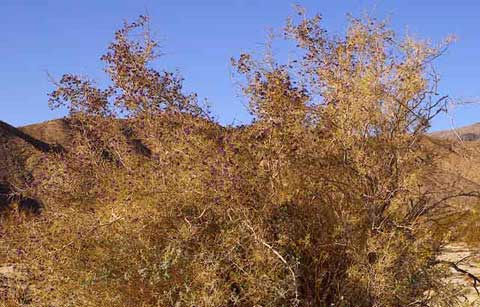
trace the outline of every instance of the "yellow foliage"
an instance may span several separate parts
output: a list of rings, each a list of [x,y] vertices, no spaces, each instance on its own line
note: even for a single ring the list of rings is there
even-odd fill
[[[95,87],[92,81],[66,74],[51,95],[50,105],[69,109],[68,121],[72,130],[71,141],[65,152],[45,154],[35,191],[43,197],[46,207],[41,216],[26,218],[12,213],[1,218],[1,258],[29,268],[22,294],[14,289],[6,294],[12,305],[23,305],[26,298],[34,306],[405,306],[417,303],[449,306],[454,297],[440,279],[447,273],[434,261],[444,236],[431,220],[445,209],[435,196],[436,190],[422,180],[436,168],[434,157],[422,139],[431,119],[441,110],[444,99],[435,92],[437,78],[429,76],[430,62],[443,51],[409,38],[398,40],[384,21],[351,19],[345,37],[330,36],[322,27],[320,16],[309,18],[302,14],[298,21],[289,20],[284,35],[298,44],[300,57],[283,65],[271,59],[266,63],[246,53],[233,62],[239,73],[255,122],[244,127],[222,127],[215,122],[194,95],[183,94],[181,78],[171,73],[155,71],[149,64],[155,57],[156,44],[146,32],[145,41],[132,40],[132,32],[145,29],[145,16],[119,30],[103,59],[112,82],[105,90]],[[430,290],[440,294],[437,298],[426,295]]]

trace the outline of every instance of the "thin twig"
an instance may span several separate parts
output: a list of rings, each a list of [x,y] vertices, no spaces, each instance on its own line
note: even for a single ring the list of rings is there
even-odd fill
[[[245,225],[251,230],[253,235],[255,239],[261,243],[270,250],[284,263],[291,274],[294,285],[295,291],[295,297],[294,306],[298,306],[299,305],[299,301],[298,296],[299,298],[297,286],[296,275],[294,271],[283,256],[269,244],[257,236],[256,232],[252,226],[245,222]]]

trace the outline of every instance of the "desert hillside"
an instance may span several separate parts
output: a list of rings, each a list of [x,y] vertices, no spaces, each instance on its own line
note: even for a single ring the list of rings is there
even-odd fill
[[[40,196],[27,193],[28,187],[33,181],[40,156],[45,153],[60,152],[63,148],[62,143],[66,144],[66,129],[60,130],[55,128],[62,124],[63,120],[55,120],[31,126],[19,128],[14,127],[5,122],[0,121],[0,210],[4,210],[14,202],[18,202],[20,207],[27,210],[38,212],[41,202],[38,198]]]
[[[437,138],[455,141],[455,140],[474,141],[480,140],[480,123],[476,123],[474,124],[449,130],[437,131],[430,134]]]

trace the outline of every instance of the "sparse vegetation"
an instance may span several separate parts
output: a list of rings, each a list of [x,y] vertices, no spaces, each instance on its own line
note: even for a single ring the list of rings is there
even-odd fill
[[[62,149],[37,154],[33,179],[28,181],[28,193],[41,197],[45,207],[39,216],[12,209],[0,216],[0,259],[21,268],[0,292],[5,306],[446,306],[456,305],[458,292],[442,278],[448,275],[448,266],[436,260],[441,246],[452,240],[448,222],[462,214],[450,215],[452,205],[460,197],[477,197],[474,192],[446,186],[435,180],[445,168],[426,133],[432,118],[442,111],[447,97],[437,95],[438,78],[431,66],[450,41],[435,47],[409,37],[398,39],[383,21],[351,18],[345,36],[330,35],[322,26],[321,16],[307,17],[301,9],[297,17],[289,20],[281,36],[297,45],[298,58],[281,64],[268,52],[264,61],[246,53],[232,60],[254,119],[252,125],[222,128],[193,94],[184,93],[181,76],[153,69],[150,64],[158,56],[156,43],[145,30],[146,16],[122,26],[102,58],[111,83],[106,89],[98,88],[92,80],[65,74],[50,95],[50,106],[67,108],[69,136]]]

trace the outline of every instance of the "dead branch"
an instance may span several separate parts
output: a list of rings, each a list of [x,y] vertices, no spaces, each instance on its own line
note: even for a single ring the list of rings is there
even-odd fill
[[[251,230],[253,235],[255,239],[274,253],[286,266],[290,273],[291,273],[295,291],[295,299],[294,306],[298,306],[299,302],[298,296],[299,297],[297,286],[296,275],[294,271],[283,256],[269,244],[257,236],[256,232],[252,226],[245,222],[245,225]]]
[[[449,265],[452,268],[456,271],[465,275],[472,279],[473,283],[473,286],[476,291],[478,296],[480,296],[480,292],[477,286],[480,282],[480,278],[471,273],[466,270],[463,269],[458,266],[458,262],[454,262],[443,260],[437,260],[436,263],[441,263]]]

